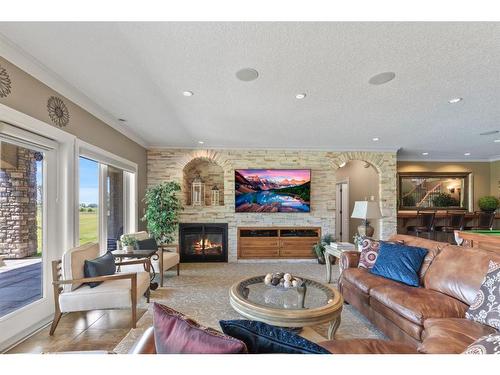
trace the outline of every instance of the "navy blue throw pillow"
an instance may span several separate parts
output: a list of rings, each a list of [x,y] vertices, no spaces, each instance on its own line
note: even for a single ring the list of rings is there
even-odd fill
[[[137,248],[140,250],[154,250],[158,248],[158,246],[156,240],[153,238],[148,238],[148,239],[137,241]]]
[[[246,344],[249,353],[256,354],[272,353],[291,354],[331,354],[328,350],[292,332],[291,330],[274,326],[261,322],[246,320],[221,320],[219,323],[224,333],[242,341]]]
[[[401,282],[408,285],[418,287],[419,285],[419,278],[418,273],[420,268],[427,253],[427,250],[423,248],[385,242],[381,242],[377,259],[370,273],[384,277],[393,280]]]
[[[86,278],[90,277],[94,277],[110,275],[115,274],[116,269],[115,262],[115,258],[113,254],[109,251],[102,256],[92,260],[85,260],[84,265],[84,275]],[[103,282],[90,282],[86,284],[93,288],[97,286]]]

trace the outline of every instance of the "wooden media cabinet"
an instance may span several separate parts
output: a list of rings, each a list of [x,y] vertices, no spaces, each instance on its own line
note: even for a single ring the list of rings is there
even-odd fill
[[[314,244],[319,243],[321,236],[321,228],[317,227],[238,227],[238,259],[292,259],[315,258],[312,248]]]

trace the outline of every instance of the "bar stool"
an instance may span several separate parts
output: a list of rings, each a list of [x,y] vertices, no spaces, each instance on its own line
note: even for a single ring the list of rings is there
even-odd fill
[[[421,233],[427,233],[428,239],[431,239],[431,234],[434,239],[435,237],[435,230],[434,225],[436,212],[428,210],[417,210],[417,220],[420,224],[413,226],[407,226],[407,232],[415,232],[416,236],[419,237]]]
[[[435,229],[436,233],[445,233],[447,242],[454,243],[454,230],[464,230],[465,222],[465,211],[456,211],[458,210],[453,211],[449,210],[451,211],[446,211],[446,225],[442,226],[436,226]]]
[[[493,228],[495,217],[495,212],[490,212],[478,211],[474,213],[476,224],[474,227],[465,227],[465,230],[492,230]]]

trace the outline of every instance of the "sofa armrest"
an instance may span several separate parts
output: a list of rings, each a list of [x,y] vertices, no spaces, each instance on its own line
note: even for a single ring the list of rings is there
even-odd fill
[[[341,255],[339,265],[340,269],[340,273],[342,273],[344,269],[351,268],[355,268],[358,266],[360,255],[360,253],[356,251],[343,251]]]
[[[156,354],[156,351],[154,335],[154,331],[153,327],[149,327],[131,349],[128,354]]]

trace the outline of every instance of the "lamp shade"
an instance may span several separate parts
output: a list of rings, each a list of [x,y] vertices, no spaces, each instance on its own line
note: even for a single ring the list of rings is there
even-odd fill
[[[355,201],[355,203],[351,218],[365,219],[377,219],[382,217],[380,209],[378,202],[374,201]]]

